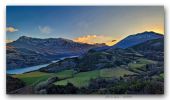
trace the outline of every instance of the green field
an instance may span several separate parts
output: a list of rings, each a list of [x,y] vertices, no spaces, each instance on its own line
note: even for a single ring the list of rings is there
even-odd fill
[[[107,69],[102,69],[100,72],[100,76],[103,77],[117,77],[115,78],[123,77],[125,75],[133,75],[134,73],[130,71],[126,70],[122,68],[111,68]]]
[[[161,77],[163,78],[164,77],[164,73],[161,73],[160,76]]]
[[[36,71],[34,72],[27,73],[15,75],[12,75],[13,77],[18,78],[22,80],[28,85],[33,85],[45,80],[49,79],[48,78],[56,76],[61,79],[66,78],[68,78],[67,79],[59,81],[54,83],[56,85],[65,85],[69,82],[74,84],[75,86],[79,87],[86,86],[88,85],[90,80],[93,79],[100,77],[105,78],[109,78],[113,77],[117,78],[122,77],[125,75],[131,75],[136,73],[130,71],[123,68],[118,67],[116,68],[108,68],[97,70],[90,71],[86,72],[81,72],[76,74],[75,75],[73,70],[67,70],[55,73],[48,73]],[[137,69],[144,67],[146,64],[157,63],[154,61],[150,60],[141,58],[141,59],[136,60],[136,63],[129,63],[128,65],[130,69],[137,72],[141,71]]]
[[[73,84],[78,87],[87,86],[90,80],[90,79],[94,79],[100,76],[100,71],[98,70],[93,70],[95,71],[81,72],[79,73],[74,75],[74,77],[72,78],[67,79],[57,82],[53,83],[56,85],[65,85],[69,82]]]
[[[134,63],[130,63],[128,64],[129,68],[134,70],[137,69],[144,67],[145,67],[146,64],[155,64],[157,62],[154,61],[142,58],[141,58],[137,60],[136,59],[136,63],[132,62]]]
[[[88,85],[90,80],[93,79],[100,77],[105,78],[109,78],[114,77],[118,78],[123,76],[126,75],[131,75],[135,73],[129,71],[122,68],[107,68],[105,69],[97,70],[85,72],[80,72],[82,73],[75,74],[73,78],[71,78],[57,82],[53,83],[56,85],[65,85],[69,82],[73,84],[78,87],[88,86],[86,85]]]
[[[13,77],[18,78],[22,80],[28,85],[33,85],[39,83],[39,82],[47,80],[48,78],[56,76],[61,79],[66,78],[67,78],[67,79],[59,81],[54,83],[56,85],[65,85],[69,82],[73,84],[78,87],[88,86],[86,85],[88,85],[90,80],[93,79],[100,78],[98,77],[106,78],[117,77],[115,78],[123,77],[125,75],[130,75],[134,74],[134,73],[125,69],[121,68],[117,68],[119,67],[115,68],[108,68],[97,70],[90,71],[86,72],[82,72],[75,74],[74,74],[73,70],[67,70],[55,73],[48,73],[36,71],[34,72],[27,73],[15,75],[12,75]]]
[[[34,72],[26,73],[22,74],[12,75],[13,77],[18,78],[22,80],[28,85],[30,85],[38,83],[38,82],[46,80],[50,77],[58,76],[56,77],[60,78],[63,78],[72,77],[73,73],[73,70],[66,70],[61,72],[55,73],[48,73],[36,71]]]

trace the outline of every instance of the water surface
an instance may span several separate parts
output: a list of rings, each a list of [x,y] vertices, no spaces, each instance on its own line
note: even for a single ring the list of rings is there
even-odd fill
[[[33,66],[23,68],[15,69],[7,70],[6,73],[9,74],[20,74],[33,71],[37,70],[41,68],[46,67],[50,64],[53,63],[63,60],[67,58],[74,58],[79,56],[70,56],[68,57],[63,57],[58,60],[53,61],[50,63],[44,64]]]

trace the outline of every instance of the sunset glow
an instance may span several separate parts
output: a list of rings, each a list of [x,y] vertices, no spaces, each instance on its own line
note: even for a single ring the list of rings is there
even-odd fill
[[[50,6],[42,7],[35,7],[31,6],[27,7],[18,6],[18,7],[13,6],[7,8],[7,25],[6,29],[7,35],[7,40],[11,40],[13,41],[17,39],[21,36],[26,36],[42,38],[60,38],[60,37],[72,40],[78,42],[91,44],[100,43],[104,43],[109,46],[113,45],[118,42],[122,39],[129,35],[139,33],[146,31],[153,31],[164,35],[164,10],[162,6],[141,6],[137,7],[133,6],[98,6],[100,7],[90,6],[85,7],[83,6],[73,6],[75,7],[70,6],[64,7],[58,6],[54,7]],[[25,16],[23,19],[23,15]]]
[[[116,39],[115,41],[112,37],[101,35],[88,35],[86,36],[78,37],[73,40],[73,41],[82,43],[93,44],[100,43],[104,43],[109,46],[110,46],[116,43]]]

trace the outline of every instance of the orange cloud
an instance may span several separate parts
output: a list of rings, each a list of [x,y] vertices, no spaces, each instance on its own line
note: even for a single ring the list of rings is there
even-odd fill
[[[6,44],[7,43],[13,42],[13,40],[6,40]]]
[[[105,44],[109,46],[111,46],[117,43],[117,40],[112,40],[105,43]]]
[[[7,27],[6,30],[8,32],[15,32],[19,30],[13,27]]]
[[[113,38],[108,36],[98,35],[89,35],[80,37],[74,39],[73,41],[78,42],[90,44],[101,43],[105,43],[105,44],[110,46],[114,44],[116,41],[114,40],[113,42]]]

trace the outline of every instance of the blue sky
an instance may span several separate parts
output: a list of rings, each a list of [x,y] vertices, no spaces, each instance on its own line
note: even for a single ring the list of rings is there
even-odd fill
[[[119,40],[124,37],[128,35],[137,33],[145,31],[155,31],[160,33],[164,33],[164,11],[163,6],[151,6],[153,7],[146,6],[140,7],[134,6],[130,7],[126,6],[95,6],[40,6],[7,6],[7,20],[6,18],[7,24],[6,23],[7,31],[7,40],[15,40],[21,36],[25,35],[26,36],[42,38],[47,38],[51,37],[56,38],[61,37],[74,40],[75,39],[81,39],[81,37],[86,38],[91,37],[95,38],[95,41],[100,42],[100,40],[103,39],[101,42],[106,42],[112,40]]]

